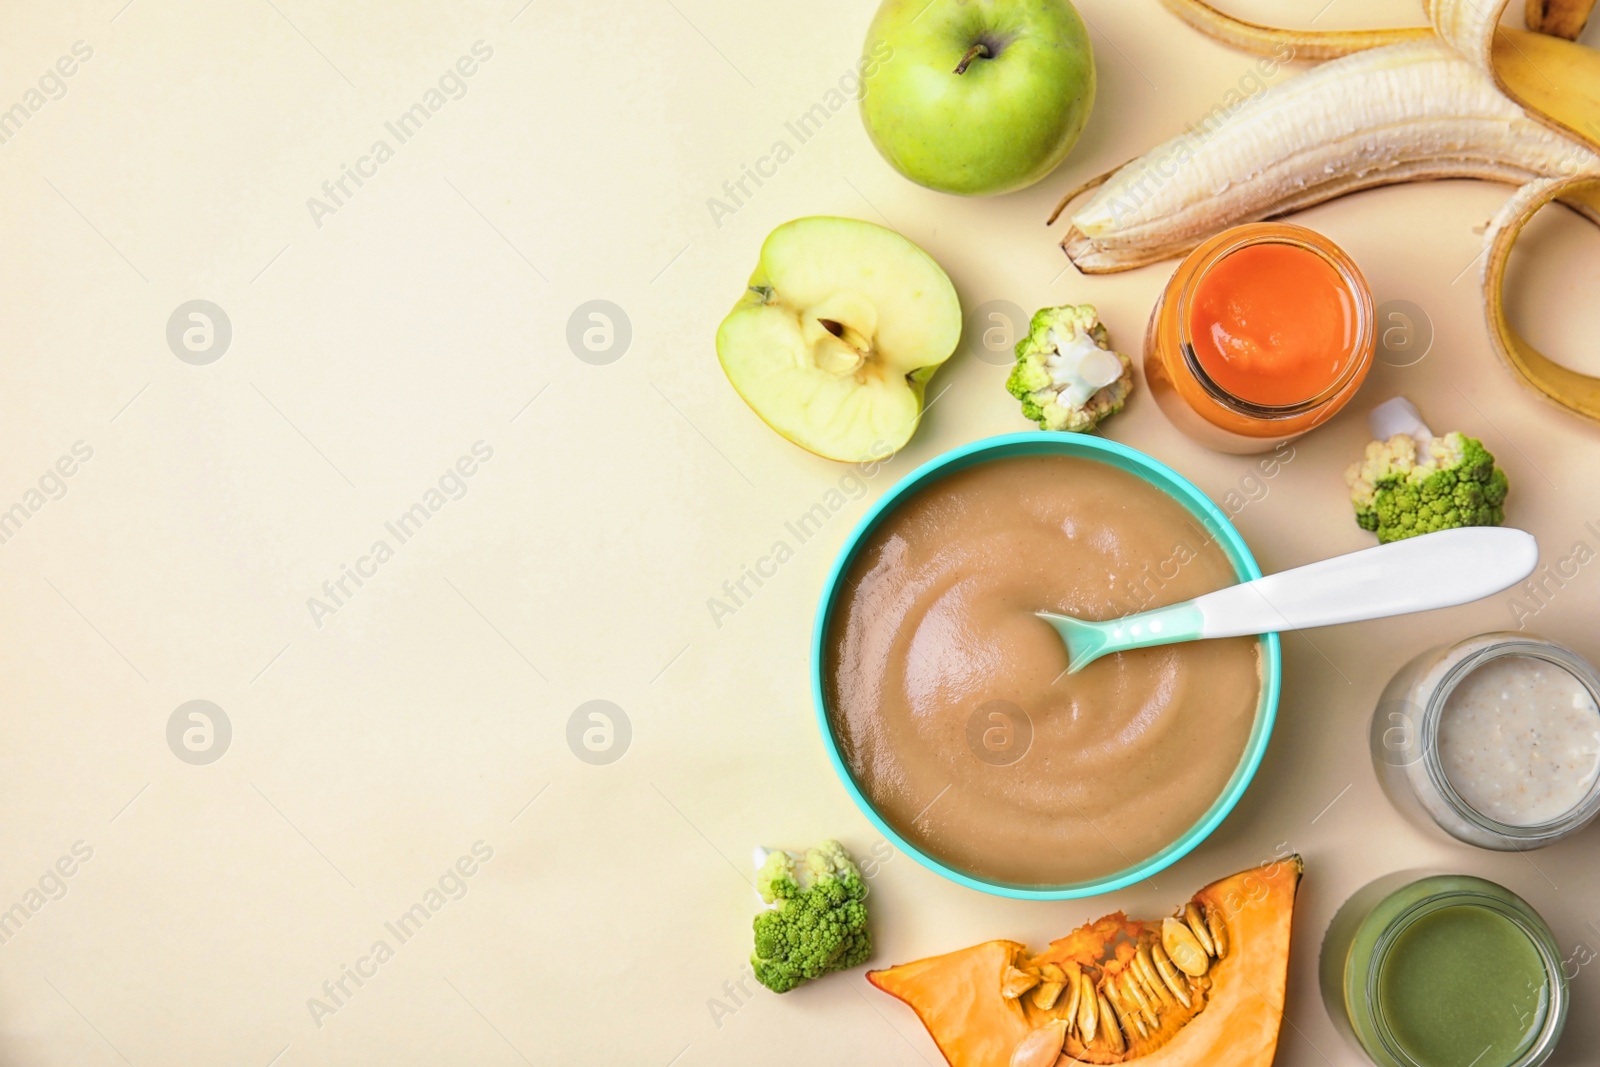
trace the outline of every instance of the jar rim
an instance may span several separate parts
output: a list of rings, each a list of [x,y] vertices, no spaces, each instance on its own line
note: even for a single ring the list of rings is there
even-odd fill
[[[1469,888],[1446,889],[1412,903],[1387,923],[1377,936],[1369,956],[1363,987],[1375,1036],[1395,1062],[1413,1067],[1425,1067],[1403,1050],[1385,1013],[1379,990],[1382,974],[1401,935],[1423,917],[1452,907],[1481,906],[1514,923],[1535,949],[1546,977],[1542,1025],[1513,1060],[1481,1067],[1534,1067],[1549,1057],[1562,1032],[1568,1010],[1568,996],[1560,955],[1552,933],[1524,902],[1521,908],[1499,897]],[[1501,887],[1494,886],[1520,902],[1520,898]]]
[[[1600,677],[1589,662],[1566,646],[1529,635],[1506,635],[1506,639],[1485,646],[1462,658],[1447,671],[1430,693],[1421,718],[1421,758],[1428,779],[1448,807],[1465,821],[1485,832],[1530,849],[1573,832],[1600,815],[1600,775],[1595,776],[1582,800],[1553,819],[1539,823],[1520,825],[1501,822],[1478,810],[1458,792],[1442,765],[1438,737],[1446,702],[1460,684],[1475,671],[1494,660],[1519,656],[1548,662],[1566,671],[1586,689],[1596,706],[1600,708]],[[1461,644],[1484,639],[1482,634]]]
[[[1260,222],[1235,227],[1217,236],[1215,246],[1205,250],[1194,262],[1193,271],[1176,295],[1177,348],[1186,368],[1210,398],[1236,415],[1260,421],[1285,420],[1305,415],[1334,400],[1364,373],[1367,362],[1360,355],[1371,346],[1375,315],[1369,285],[1353,261],[1338,245],[1314,230],[1293,224]],[[1354,300],[1356,332],[1344,367],[1335,382],[1311,398],[1288,405],[1265,405],[1247,400],[1226,390],[1203,368],[1196,354],[1190,323],[1190,298],[1202,279],[1224,259],[1241,249],[1262,244],[1284,244],[1312,252],[1335,270]]]

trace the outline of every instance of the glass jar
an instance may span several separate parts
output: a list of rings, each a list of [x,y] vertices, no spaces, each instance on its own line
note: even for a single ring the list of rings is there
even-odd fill
[[[1319,965],[1320,988],[1329,1016],[1346,1040],[1380,1067],[1424,1067],[1444,1063],[1472,1064],[1476,1067],[1536,1067],[1550,1058],[1560,1037],[1570,1005],[1557,943],[1547,924],[1523,899],[1497,883],[1462,875],[1430,875],[1403,872],[1379,879],[1356,893],[1337,912],[1324,938]]]
[[[1396,808],[1423,828],[1435,827],[1463,842],[1489,849],[1519,851],[1543,847],[1575,834],[1600,814],[1600,768],[1563,764],[1556,729],[1549,723],[1532,722],[1543,745],[1539,764],[1516,775],[1505,767],[1514,756],[1520,725],[1550,711],[1520,692],[1514,708],[1493,709],[1493,761],[1482,767],[1470,763],[1477,778],[1451,779],[1473,754],[1466,742],[1452,740],[1448,752],[1441,749],[1441,726],[1447,714],[1458,714],[1452,695],[1472,696],[1467,681],[1488,666],[1500,674],[1528,669],[1559,671],[1560,700],[1575,707],[1585,693],[1596,717],[1600,721],[1600,679],[1593,666],[1569,648],[1526,633],[1495,632],[1425,651],[1399,670],[1382,693],[1371,722],[1371,752],[1379,780]],[[1511,776],[1506,787],[1542,791],[1545,804],[1556,800],[1556,806],[1527,818],[1515,818],[1483,801],[1484,789],[1497,783],[1481,781],[1497,773]],[[1584,727],[1591,751],[1599,721]],[[1462,791],[1470,785],[1479,798],[1477,807]],[[1575,713],[1585,717],[1591,712],[1586,707]],[[1482,673],[1471,685],[1492,676]]]
[[[1224,453],[1267,452],[1331,419],[1357,392],[1372,364],[1376,342],[1375,315],[1371,290],[1355,263],[1333,241],[1305,227],[1277,222],[1241,225],[1222,232],[1194,249],[1175,271],[1153,310],[1145,338],[1144,367],[1149,388],[1169,420],[1196,442]],[[1333,269],[1337,285],[1343,287],[1351,316],[1337,370],[1326,384],[1305,396],[1277,396],[1270,402],[1247,399],[1219,383],[1195,353],[1195,295],[1227,257],[1250,247],[1275,244],[1310,251]]]

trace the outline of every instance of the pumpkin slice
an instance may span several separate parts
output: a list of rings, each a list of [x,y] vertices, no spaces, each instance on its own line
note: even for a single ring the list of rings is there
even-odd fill
[[[1297,854],[1207,885],[1170,918],[1143,922],[1116,912],[1071,932],[1035,956],[1020,942],[1000,940],[867,974],[873,985],[907,1003],[917,1014],[952,1067],[1049,1067],[1053,1064],[1136,1064],[1140,1067],[1190,1067],[1213,1063],[1239,1067],[1270,1067],[1284,1007],[1293,904],[1304,865]],[[1038,996],[1031,991],[1049,986],[1054,996]]]

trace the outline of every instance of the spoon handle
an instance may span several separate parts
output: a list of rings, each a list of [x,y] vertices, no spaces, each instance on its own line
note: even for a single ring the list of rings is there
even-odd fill
[[[1526,578],[1538,563],[1538,545],[1532,535],[1520,530],[1491,527],[1467,527],[1418,536],[1309,564],[1197,597],[1186,605],[1200,611],[1199,636],[1207,638],[1248,635],[1346,623],[1454,606],[1489,596]]]

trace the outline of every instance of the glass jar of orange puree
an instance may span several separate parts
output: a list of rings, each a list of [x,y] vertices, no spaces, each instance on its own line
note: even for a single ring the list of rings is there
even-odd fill
[[[1354,262],[1333,241],[1305,227],[1284,223],[1257,223],[1234,227],[1206,241],[1188,255],[1173,274],[1152,314],[1145,341],[1145,372],[1151,391],[1169,419],[1189,436],[1209,448],[1232,453],[1265,452],[1330,420],[1357,391],[1371,366],[1375,345],[1375,315],[1371,290]]]

